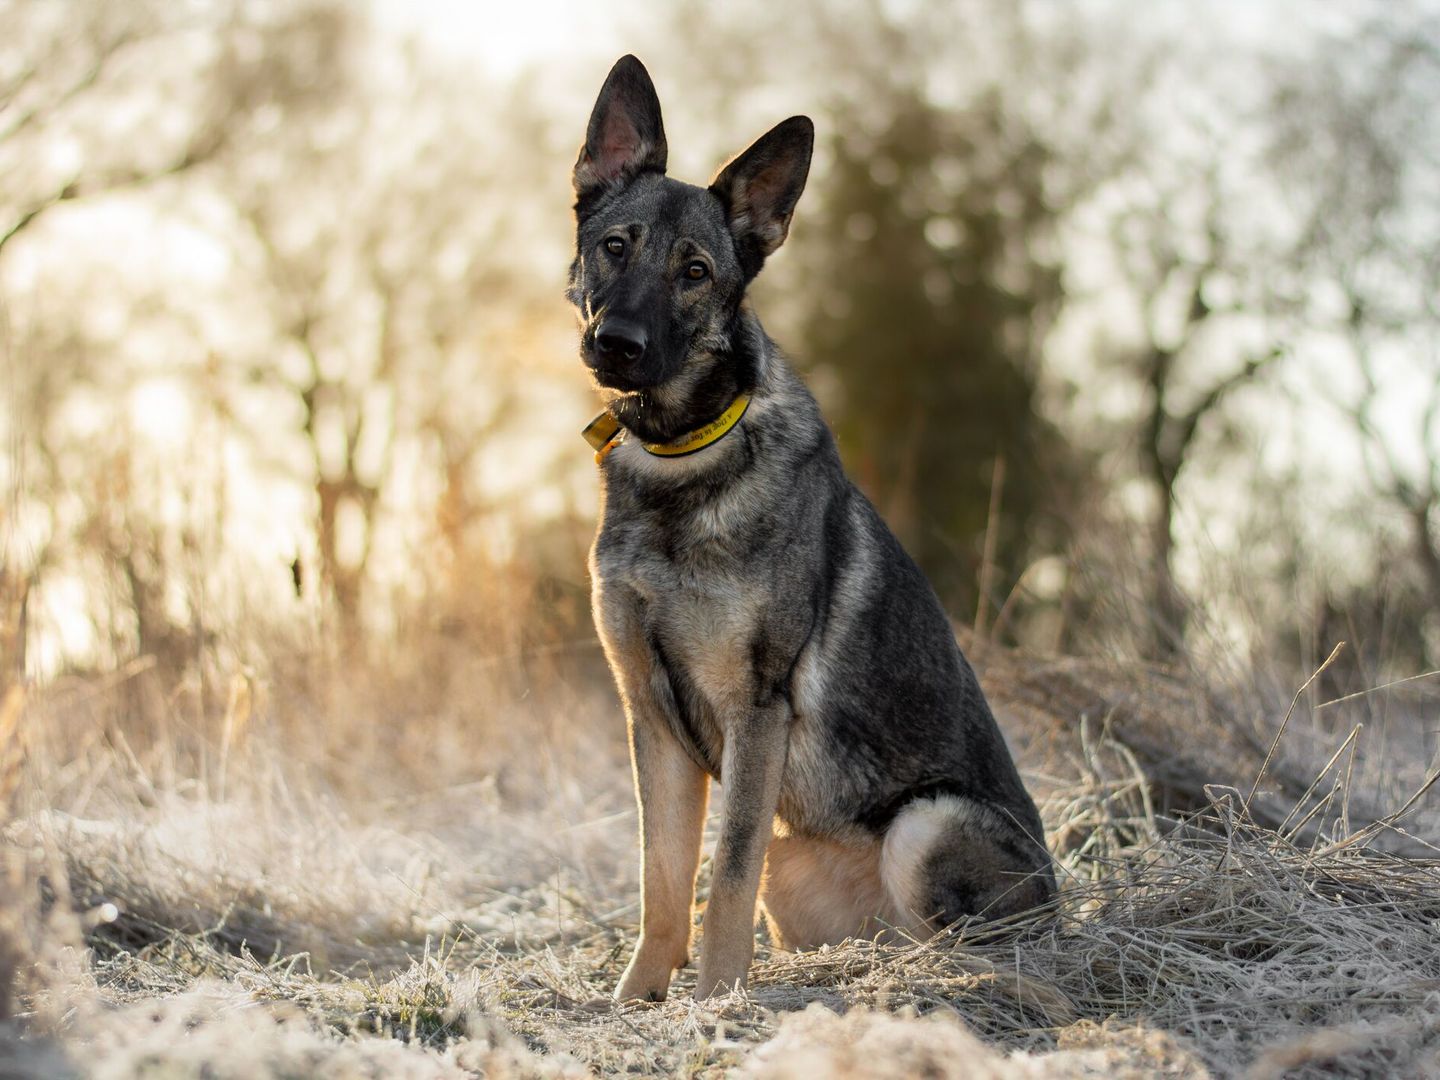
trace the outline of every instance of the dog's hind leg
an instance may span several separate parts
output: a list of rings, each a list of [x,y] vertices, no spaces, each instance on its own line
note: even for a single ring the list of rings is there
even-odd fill
[[[1001,808],[949,794],[914,800],[903,808],[888,828],[882,847],[880,874],[890,903],[916,921],[937,929],[973,916],[990,921],[1034,907],[1051,897],[1055,888],[1052,867],[1041,837],[1033,838]]]
[[[767,923],[774,941],[783,949],[798,950],[838,943],[848,938],[872,937],[896,925],[897,913],[887,894],[880,874],[882,845],[879,840],[854,842],[799,836],[789,836],[773,839],[767,853],[762,897]]]

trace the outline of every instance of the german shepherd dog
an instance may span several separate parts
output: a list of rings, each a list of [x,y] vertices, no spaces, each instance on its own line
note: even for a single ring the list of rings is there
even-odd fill
[[[674,971],[688,962],[695,884],[711,777],[720,781],[722,809],[695,996],[744,986],[753,953],[757,894],[777,944],[799,949],[885,931],[925,934],[967,917],[995,918],[1036,906],[1056,889],[1039,817],[933,589],[867,500],[848,480],[816,402],[765,333],[745,299],[747,286],[784,239],[808,174],[814,134],[810,118],[783,120],[700,188],[666,177],[667,147],[656,90],[642,63],[628,55],[616,63],[599,94],[573,174],[578,243],[566,295],[580,313],[580,352],[606,408],[585,433],[597,450],[602,491],[601,523],[590,557],[595,621],[625,709],[639,810],[643,921],[637,947],[616,991],[617,998],[663,1000]]]

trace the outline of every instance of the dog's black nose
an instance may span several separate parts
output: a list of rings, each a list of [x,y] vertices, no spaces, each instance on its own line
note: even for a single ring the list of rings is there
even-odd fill
[[[602,359],[611,363],[622,360],[630,364],[639,360],[645,352],[647,335],[642,325],[624,319],[607,318],[597,330],[595,337],[596,348]]]

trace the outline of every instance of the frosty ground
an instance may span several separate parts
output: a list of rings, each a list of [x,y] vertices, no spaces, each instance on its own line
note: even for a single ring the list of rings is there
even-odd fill
[[[483,730],[410,717],[377,729],[384,702],[318,697],[286,708],[237,679],[211,730],[188,730],[183,715],[126,732],[143,674],[8,700],[0,732],[13,815],[4,832],[0,936],[10,994],[0,1066],[2,1077],[607,1076],[1259,1076],[1440,1074],[1440,875],[1423,748],[1435,701],[1413,695],[1385,713],[1384,756],[1352,732],[1363,699],[1317,713],[1312,699],[1159,667],[1021,655],[994,648],[971,650],[1044,815],[1065,888],[1055,908],[1013,928],[964,927],[938,941],[879,947],[861,942],[796,956],[760,944],[748,992],[698,1004],[688,997],[693,970],[680,973],[668,1003],[618,1007],[609,999],[639,917],[632,800],[614,696],[597,680],[490,717]]]

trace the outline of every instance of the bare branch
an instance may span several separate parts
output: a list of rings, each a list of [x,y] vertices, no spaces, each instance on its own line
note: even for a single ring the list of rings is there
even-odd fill
[[[72,180],[54,194],[33,204],[16,218],[4,233],[0,235],[0,253],[18,235],[28,227],[44,212],[59,204],[78,197],[78,183]]]
[[[49,100],[38,102],[14,118],[10,123],[0,130],[0,144],[10,140],[42,116],[61,109],[96,84],[117,55],[128,45],[139,39],[139,35],[131,29],[115,35],[101,43],[90,63],[78,77]]]
[[[63,203],[143,185],[183,173],[208,161],[223,147],[225,136],[217,133],[199,138],[169,163],[152,170],[126,170],[84,179],[75,177],[57,191],[35,202],[17,217],[0,237],[0,255],[5,247],[46,212]]]
[[[1226,397],[1287,354],[1286,348],[1278,345],[1260,355],[1248,358],[1242,367],[1215,383],[1192,408],[1177,419],[1178,431],[1178,445],[1182,454],[1189,446],[1201,421],[1204,417],[1217,408]]]
[[[16,73],[9,83],[0,88],[0,113],[3,113],[38,75],[41,69],[39,65],[32,62]]]

